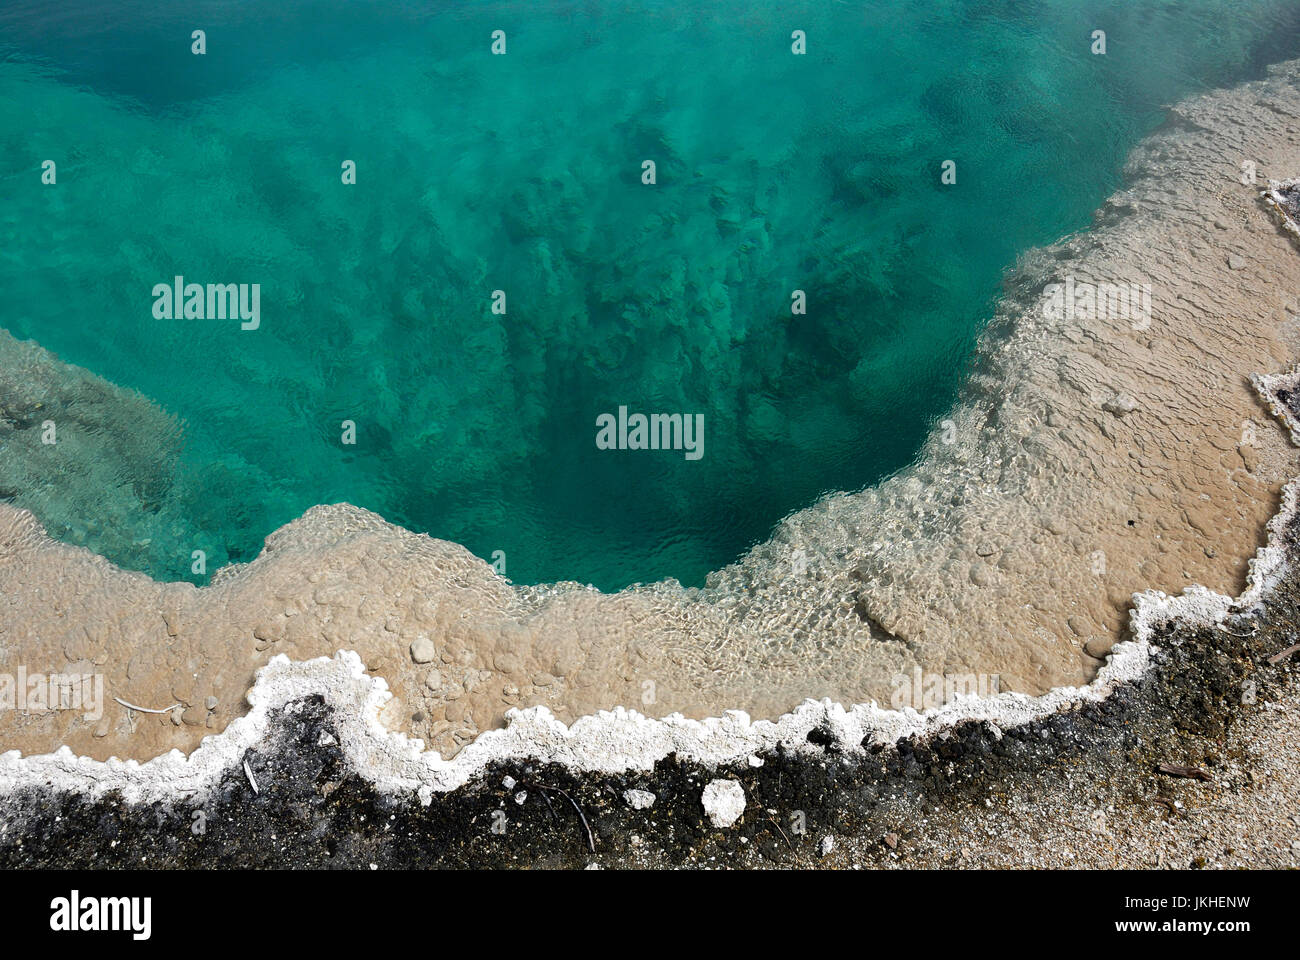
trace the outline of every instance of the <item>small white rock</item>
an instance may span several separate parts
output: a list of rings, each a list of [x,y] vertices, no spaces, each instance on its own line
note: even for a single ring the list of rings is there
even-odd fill
[[[637,810],[646,809],[652,806],[656,799],[656,795],[652,792],[636,789],[628,789],[623,792],[623,796],[626,802],[632,807]]]
[[[512,790],[516,784],[516,782],[514,778],[508,775],[503,778],[502,783],[503,787],[507,790]]]
[[[1122,417],[1135,411],[1138,407],[1138,402],[1129,395],[1121,393],[1104,402],[1102,408],[1116,416]]]
[[[745,809],[746,801],[742,785],[736,780],[715,779],[704,788],[702,799],[703,806],[711,822],[715,827],[722,828],[730,827],[739,819]]]
[[[435,650],[433,642],[426,635],[419,635],[412,643],[410,647],[410,653],[412,658],[415,663],[427,663],[433,661],[435,654]]]
[[[819,852],[820,856],[824,857],[828,855],[833,851],[835,843],[833,836],[827,835],[822,838],[819,847]]]
[[[751,768],[758,768],[764,766],[764,760],[756,755],[750,755],[748,758],[748,763]]]

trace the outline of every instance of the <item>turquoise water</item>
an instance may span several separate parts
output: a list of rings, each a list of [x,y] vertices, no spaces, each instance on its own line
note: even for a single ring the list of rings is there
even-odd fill
[[[1300,54],[1296,3],[1116,0],[812,2],[191,3],[180,15],[164,4],[10,2],[0,9],[0,325],[149,398],[183,421],[183,449],[164,486],[88,484],[52,468],[40,511],[53,533],[163,579],[191,579],[191,550],[207,550],[210,568],[255,557],[264,536],[316,503],[346,500],[490,558],[499,549],[517,583],[574,579],[607,588],[672,576],[692,585],[766,536],[774,521],[830,490],[858,488],[903,467],[956,395],[971,347],[997,296],[1000,273],[1021,250],[1086,227],[1097,204],[1119,185],[1124,157],[1176,97],[1258,75],[1265,64]],[[194,283],[260,283],[260,329],[244,332],[237,320],[155,319],[152,289],[179,274]],[[596,449],[596,417],[619,410],[704,415],[704,454]],[[129,530],[88,523],[113,498],[128,500]],[[791,315],[792,290],[807,291],[807,315]],[[1107,54],[1090,53],[1092,30],[1107,31]],[[206,30],[207,54],[192,55],[190,32]],[[807,32],[808,54],[791,54],[793,29]],[[57,185],[40,183],[44,160],[57,161]],[[506,31],[506,55],[489,53],[494,29]],[[342,161],[356,162],[356,185],[341,183]],[[356,422],[356,445],[341,443],[342,421]],[[642,184],[642,161],[656,161],[657,183]],[[506,291],[506,315],[492,313],[492,291]],[[940,182],[943,161],[956,161],[956,184]]]

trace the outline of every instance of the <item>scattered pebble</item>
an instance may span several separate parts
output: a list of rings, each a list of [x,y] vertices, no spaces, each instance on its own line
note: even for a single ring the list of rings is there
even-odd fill
[[[410,652],[412,659],[415,663],[429,663],[435,658],[435,650],[433,642],[426,636],[421,635],[410,645]]]
[[[715,779],[704,788],[702,799],[703,806],[712,824],[719,828],[727,828],[734,824],[742,815],[746,804],[744,789],[738,781],[726,779]]]
[[[1102,409],[1116,416],[1121,417],[1133,412],[1138,408],[1138,403],[1134,398],[1126,394],[1119,394],[1102,404]]]
[[[648,791],[636,789],[628,789],[623,792],[623,797],[628,804],[635,809],[639,810],[648,808],[652,806],[656,799],[656,795]]]

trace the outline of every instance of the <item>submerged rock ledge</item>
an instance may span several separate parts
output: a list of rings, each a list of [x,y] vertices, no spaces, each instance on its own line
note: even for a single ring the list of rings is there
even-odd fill
[[[533,754],[594,771],[642,766],[673,752],[718,764],[823,730],[850,751],[979,717],[1004,727],[1103,696],[1144,669],[1152,624],[1176,616],[1214,622],[1261,591],[1282,560],[1270,546],[1246,569],[1281,495],[1283,518],[1294,510],[1297,452],[1261,411],[1249,381],[1257,372],[1281,411],[1297,333],[1283,323],[1300,287],[1300,258],[1241,173],[1244,161],[1277,180],[1300,168],[1300,64],[1275,66],[1267,79],[1177,105],[1169,124],[1134,151],[1126,190],[1107,201],[1092,232],[1028,254],[1008,279],[1005,299],[982,339],[964,399],[910,469],[866,492],[834,495],[780,523],[771,540],[694,592],[666,583],[604,595],[576,584],[515,588],[461,547],[402,530],[350,505],[320,506],[270,536],[255,562],[220,570],[209,587],[160,583],[48,538],[33,514],[0,503],[0,669],[105,674],[107,698],[175,712],[153,716],[112,704],[94,724],[67,711],[0,716],[0,745],[46,756],[0,759],[0,783],[66,780],[88,790],[200,790],[261,734],[268,710],[319,693],[339,711],[353,758],[387,789],[448,790],[500,758]],[[1009,693],[921,714],[837,703],[889,702],[893,678],[918,667],[929,675],[999,675]],[[1069,281],[1151,285],[1152,317],[1146,326],[1126,316],[1064,317],[1045,308],[1044,287]],[[649,714],[600,711],[633,703]]]

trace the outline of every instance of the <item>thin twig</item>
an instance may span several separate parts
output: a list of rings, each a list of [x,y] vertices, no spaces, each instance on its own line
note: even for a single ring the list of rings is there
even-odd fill
[[[247,777],[255,795],[259,795],[260,791],[258,786],[247,760],[243,760],[243,769]]]
[[[584,813],[573,797],[561,788],[538,783],[528,784],[537,788],[546,800],[546,790],[553,790],[568,800],[578,814],[586,834],[590,851],[595,854],[594,835]],[[549,806],[549,798],[547,801]]]
[[[595,852],[594,836],[583,811],[577,803],[569,794],[562,790],[558,791],[571,803],[578,814],[586,832],[590,851],[594,854]]]
[[[179,707],[184,706],[180,703],[176,703],[164,709],[151,709],[138,706],[125,701],[117,697],[113,697],[115,701],[131,710],[151,714],[166,714]]]
[[[1207,781],[1213,780],[1211,774],[1204,770],[1196,767],[1184,766],[1161,763],[1157,768],[1160,773],[1178,777]]]
[[[788,837],[775,819],[770,816],[767,818],[776,828],[792,851],[793,847]]]
[[[558,823],[558,817],[546,791],[534,784],[529,784],[527,785],[537,787],[538,792],[543,798],[546,803],[552,819],[552,821]]]
[[[1268,659],[1269,665],[1275,665],[1300,650],[1300,643],[1296,643],[1286,648]]]

